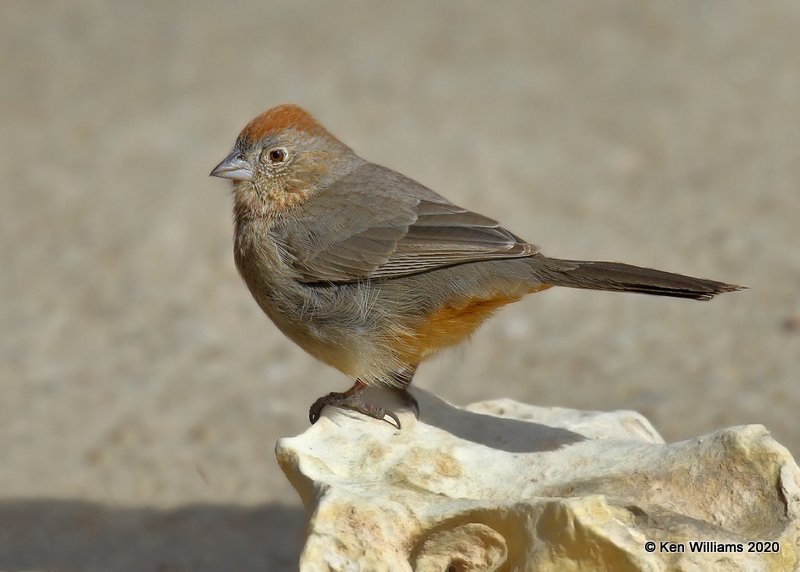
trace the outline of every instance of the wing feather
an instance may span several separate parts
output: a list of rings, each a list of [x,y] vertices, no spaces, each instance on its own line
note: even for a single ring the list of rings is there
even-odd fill
[[[537,247],[522,240],[490,218],[457,206],[423,186],[391,170],[371,164],[366,164],[303,204],[294,216],[273,230],[285,248],[290,262],[299,280],[307,282],[346,282],[374,278],[384,279],[423,272],[442,267],[474,261],[529,256],[539,252]]]

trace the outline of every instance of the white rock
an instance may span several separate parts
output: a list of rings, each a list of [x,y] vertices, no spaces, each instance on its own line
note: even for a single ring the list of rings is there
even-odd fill
[[[794,570],[798,568],[800,472],[791,455],[760,425],[729,428],[687,441],[666,444],[644,417],[629,411],[602,413],[530,406],[505,399],[458,408],[420,390],[415,390],[422,412],[420,420],[405,411],[401,415],[402,428],[336,408],[326,408],[322,418],[300,436],[279,440],[276,451],[280,465],[312,514],[300,565],[303,571],[406,571],[435,572],[554,570]],[[740,552],[694,550],[689,541],[721,543]],[[750,541],[767,541],[779,551],[764,554],[748,552]],[[655,542],[655,552],[645,551],[647,541]],[[669,545],[685,552],[667,553]]]

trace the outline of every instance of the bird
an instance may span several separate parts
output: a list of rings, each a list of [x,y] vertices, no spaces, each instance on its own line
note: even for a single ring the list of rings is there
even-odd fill
[[[258,305],[283,334],[312,356],[345,374],[354,382],[348,391],[327,393],[310,405],[309,420],[314,425],[327,405],[349,409],[379,420],[391,419],[400,428],[400,422],[394,410],[365,400],[364,389],[375,386],[395,392],[404,405],[420,410],[409,388],[418,365],[442,350],[460,344],[499,309],[528,295],[554,287],[636,293],[700,300],[743,288],[736,285],[615,262],[568,260],[544,256],[539,247],[517,236],[493,219],[461,207],[403,174],[363,159],[302,108],[292,103],[272,107],[249,122],[238,135],[232,150],[209,174],[232,181],[235,266]]]

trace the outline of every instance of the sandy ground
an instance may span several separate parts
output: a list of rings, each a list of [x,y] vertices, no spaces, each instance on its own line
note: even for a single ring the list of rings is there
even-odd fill
[[[733,425],[762,422],[792,451],[800,451],[800,81],[800,4],[793,2],[540,2],[534,3],[428,2],[98,2],[3,2],[0,6],[0,170],[4,187],[0,196],[0,570],[290,570],[299,550],[304,515],[272,456],[276,438],[304,430],[308,406],[317,395],[349,385],[339,374],[311,360],[277,332],[252,302],[232,265],[229,185],[207,176],[246,121],[269,106],[291,100],[306,106],[363,156],[406,173],[467,207],[493,216],[554,256],[625,261],[745,284],[752,289],[706,303],[562,290],[540,294],[505,310],[466,346],[421,369],[416,383],[457,404],[502,396],[539,404],[595,409],[631,408],[646,414],[670,441]]]

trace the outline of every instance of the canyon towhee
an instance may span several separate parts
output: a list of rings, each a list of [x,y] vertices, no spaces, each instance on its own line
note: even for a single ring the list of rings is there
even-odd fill
[[[356,380],[350,390],[318,398],[308,413],[313,424],[326,404],[346,407],[381,420],[387,415],[400,425],[394,412],[364,401],[359,394],[367,386],[376,385],[396,390],[406,403],[417,406],[407,389],[419,363],[440,350],[458,344],[501,307],[529,294],[555,286],[710,300],[716,294],[738,290],[738,286],[618,263],[564,260],[542,256],[538,248],[500,226],[495,220],[457,206],[420,184],[396,172],[362,159],[297,105],[284,105],[270,109],[250,122],[240,134],[231,153],[210,174],[234,181],[235,264],[257,303],[282,332],[310,354]]]

